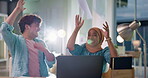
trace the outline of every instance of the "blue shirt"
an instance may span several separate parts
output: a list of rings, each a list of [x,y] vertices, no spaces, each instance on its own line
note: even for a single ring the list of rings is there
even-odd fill
[[[103,66],[103,71],[101,72],[105,72],[106,68],[106,64],[109,63],[110,65],[110,54],[109,49],[110,48],[106,47],[103,49],[97,52],[93,53],[89,52],[86,48],[86,45],[84,44],[80,45],[76,44],[74,46],[75,49],[72,51],[69,50],[72,55],[96,55],[103,56],[105,60],[104,59]]]
[[[28,69],[28,65],[29,61],[28,62],[29,57],[28,48],[27,48],[25,39],[22,35],[18,35],[13,33],[12,32],[14,28],[14,27],[9,25],[8,23],[4,22],[3,22],[1,26],[1,32],[4,39],[8,47],[8,48],[10,51],[12,58],[12,73],[11,75],[12,77],[27,76],[29,77]],[[51,68],[55,62],[56,61],[47,61],[45,56],[43,52],[39,51],[38,52],[39,61],[40,69],[40,73],[41,77],[47,77],[48,75],[48,67]],[[43,44],[43,41],[36,39],[33,40],[36,42],[42,42]]]

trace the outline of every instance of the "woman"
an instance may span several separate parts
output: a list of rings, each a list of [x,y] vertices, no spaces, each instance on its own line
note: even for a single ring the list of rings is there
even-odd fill
[[[102,24],[104,25],[103,29],[106,31],[104,31],[96,27],[90,29],[88,32],[87,42],[81,45],[75,44],[75,42],[77,35],[78,32],[82,26],[84,22],[84,20],[82,20],[82,18],[78,15],[76,15],[75,18],[75,25],[76,25],[74,30],[68,42],[67,47],[72,55],[97,55],[104,56],[105,60],[104,59],[103,72],[105,72],[107,62],[108,63],[110,63],[110,57],[115,57],[117,56],[117,52],[116,49],[115,49],[113,44],[109,35],[109,27],[106,21],[106,24]],[[104,40],[104,36],[105,37],[108,44],[108,47],[105,47],[104,50],[101,46]]]

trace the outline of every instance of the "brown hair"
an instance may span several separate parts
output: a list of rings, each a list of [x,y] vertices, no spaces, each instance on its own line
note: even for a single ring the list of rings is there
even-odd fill
[[[41,17],[38,16],[34,14],[30,15],[26,15],[22,17],[18,23],[22,34],[23,32],[24,34],[25,28],[26,23],[28,25],[30,25],[35,22],[41,23],[42,21]]]

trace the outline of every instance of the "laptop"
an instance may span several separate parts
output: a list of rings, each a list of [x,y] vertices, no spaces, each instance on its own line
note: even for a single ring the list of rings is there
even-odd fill
[[[101,78],[102,74],[103,63],[104,57],[102,56],[58,56],[57,59],[57,78]]]

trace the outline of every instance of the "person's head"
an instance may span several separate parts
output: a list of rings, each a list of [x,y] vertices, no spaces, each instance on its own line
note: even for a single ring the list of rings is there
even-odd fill
[[[87,43],[88,44],[91,46],[96,46],[100,45],[101,46],[104,40],[104,36],[102,32],[100,31],[102,30],[96,27],[91,28],[88,32]]]
[[[27,33],[28,36],[32,38],[34,38],[38,36],[38,32],[40,29],[40,25],[42,22],[42,20],[39,16],[35,15],[26,15],[22,17],[18,23],[22,34]]]

